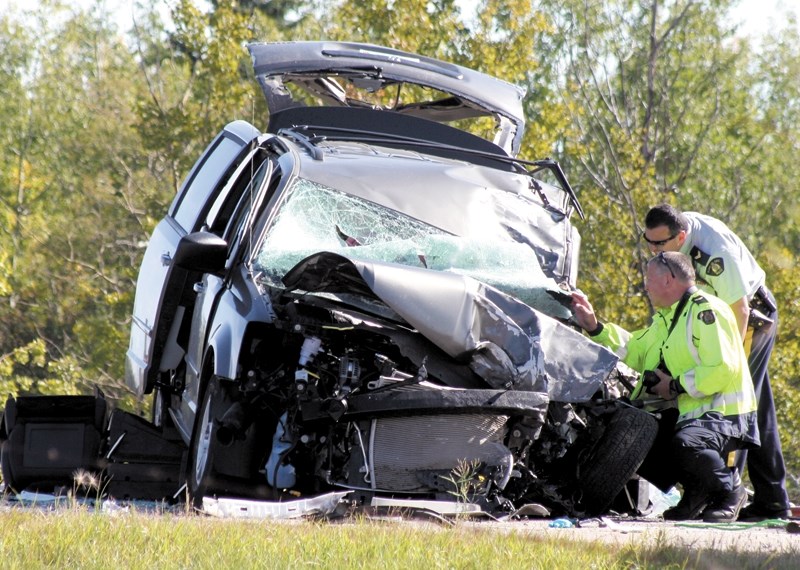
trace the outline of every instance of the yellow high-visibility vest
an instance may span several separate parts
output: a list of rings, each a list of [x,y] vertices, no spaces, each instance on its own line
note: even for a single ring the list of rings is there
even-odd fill
[[[745,353],[735,317],[729,306],[718,298],[702,291],[694,291],[683,305],[678,319],[670,333],[673,317],[681,302],[656,312],[651,326],[631,333],[612,323],[607,323],[593,340],[615,351],[626,364],[641,373],[655,369],[662,358],[672,376],[678,380],[683,391],[677,398],[679,414],[678,422],[698,418],[707,412],[719,412],[724,416],[738,415],[756,411],[757,404]],[[632,398],[642,397],[643,388],[641,378],[633,391]]]

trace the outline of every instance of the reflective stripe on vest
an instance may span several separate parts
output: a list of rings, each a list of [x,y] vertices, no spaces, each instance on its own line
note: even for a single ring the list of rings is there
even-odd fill
[[[694,360],[696,365],[700,367],[701,362],[698,350],[693,341],[693,327],[694,323],[692,318],[687,317],[687,328],[686,332],[687,336],[687,346],[691,355]]]
[[[705,398],[709,395],[703,393],[698,390],[696,385],[695,378],[695,369],[691,369],[683,374],[683,380],[682,385],[688,394],[693,397],[700,399]]]
[[[728,393],[715,395],[711,401],[685,413],[681,411],[680,419],[695,419],[710,411],[718,411],[725,415],[735,415],[755,411],[756,408],[754,399],[752,399],[749,391],[742,391],[740,392]],[[727,409],[730,405],[733,409]]]
[[[693,368],[683,374],[683,386],[687,393],[693,397],[698,398],[704,398],[708,395],[701,393],[697,388],[695,380],[695,369]],[[697,348],[693,342],[693,319],[687,318],[686,334],[687,336],[686,340],[688,349],[697,367],[701,365],[701,360]]]

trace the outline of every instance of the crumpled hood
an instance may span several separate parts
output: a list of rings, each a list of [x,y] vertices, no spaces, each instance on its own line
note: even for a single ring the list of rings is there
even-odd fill
[[[313,292],[354,293],[379,299],[428,339],[452,357],[469,362],[471,368],[493,387],[546,392],[553,401],[585,402],[599,389],[603,381],[615,367],[618,359],[613,353],[567,326],[494,288],[463,275],[395,264],[359,260],[328,252],[321,252],[305,258],[284,275],[283,281],[287,288]]]

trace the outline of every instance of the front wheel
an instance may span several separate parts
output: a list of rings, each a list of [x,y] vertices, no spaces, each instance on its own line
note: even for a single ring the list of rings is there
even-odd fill
[[[616,497],[643,462],[655,440],[658,429],[658,423],[652,415],[641,410],[627,407],[622,407],[616,411],[609,421],[602,435],[591,451],[580,463],[578,482],[581,496],[579,503],[581,507],[587,514],[598,515],[606,511]]]
[[[214,459],[220,445],[216,435],[219,417],[230,407],[230,402],[217,377],[211,377],[207,384],[199,411],[195,423],[195,427],[191,442],[188,465],[187,484],[190,497],[195,506],[200,506],[203,497],[212,494],[217,488],[217,472],[214,466]]]

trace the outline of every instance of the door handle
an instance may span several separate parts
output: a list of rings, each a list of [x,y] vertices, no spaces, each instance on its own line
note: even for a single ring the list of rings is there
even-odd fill
[[[163,252],[161,256],[161,262],[162,266],[168,266],[171,264],[172,258],[169,252]]]

